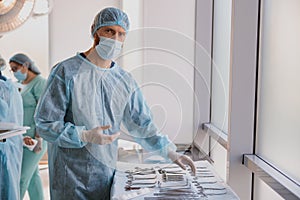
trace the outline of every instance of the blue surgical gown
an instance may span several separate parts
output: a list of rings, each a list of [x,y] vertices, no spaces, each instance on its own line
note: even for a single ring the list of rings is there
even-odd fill
[[[18,135],[13,137],[7,138],[5,142],[0,142],[0,200],[20,200],[20,182],[21,166],[23,145],[22,144],[22,136]],[[21,126],[23,123],[23,111],[22,100],[21,96],[16,87],[15,88],[10,80],[4,81],[0,79],[0,122],[5,122],[14,123]]]
[[[108,145],[100,145],[82,142],[80,138],[81,131],[92,129],[98,126],[111,125],[110,129],[104,131],[104,134],[112,134],[120,130],[122,122],[134,139],[148,151],[157,153],[167,158],[167,148],[175,149],[175,145],[169,140],[167,136],[161,135],[153,122],[150,110],[137,84],[130,74],[123,70],[116,62],[111,68],[107,69],[98,67],[90,62],[79,54],[76,55],[58,64],[53,68],[49,77],[45,91],[40,100],[35,115],[35,119],[38,132],[43,138],[49,142],[48,146],[50,185],[50,194],[52,199],[98,199],[109,199],[111,185],[117,158],[117,140]]]

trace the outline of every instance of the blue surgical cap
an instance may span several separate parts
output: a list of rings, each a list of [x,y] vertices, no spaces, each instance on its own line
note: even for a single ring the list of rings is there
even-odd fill
[[[24,54],[20,53],[16,54],[10,58],[9,62],[13,62],[23,65],[26,63],[28,63],[27,68],[28,66],[28,69],[37,74],[40,74],[41,73],[39,69],[38,69],[34,63],[29,57]]]
[[[95,33],[100,27],[117,25],[121,26],[127,33],[129,29],[129,20],[127,14],[121,10],[117,8],[112,7],[108,7],[100,11],[95,17],[92,27],[91,31],[92,35],[92,37]]]

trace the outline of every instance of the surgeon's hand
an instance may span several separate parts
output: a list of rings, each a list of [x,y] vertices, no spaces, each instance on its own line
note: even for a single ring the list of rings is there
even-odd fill
[[[119,132],[115,133],[112,135],[107,135],[103,134],[103,130],[109,129],[111,127],[108,125],[106,126],[104,126],[100,127],[100,126],[90,130],[83,130],[80,136],[80,138],[83,142],[87,142],[97,144],[103,145],[112,143],[112,142],[120,136],[120,134]]]
[[[37,136],[34,138],[38,141],[34,149],[33,148],[33,152],[38,153],[42,151],[42,145],[43,139],[41,137]]]
[[[196,168],[193,161],[192,160],[192,159],[185,155],[177,153],[178,152],[173,151],[169,151],[168,153],[168,157],[175,163],[181,167],[182,169],[186,170],[185,164],[189,165],[192,171],[192,172],[194,176],[196,172]]]

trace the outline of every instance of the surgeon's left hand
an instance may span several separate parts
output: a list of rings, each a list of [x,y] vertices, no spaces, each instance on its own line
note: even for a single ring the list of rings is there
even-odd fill
[[[194,176],[196,172],[196,168],[193,161],[192,160],[192,159],[185,155],[177,153],[178,152],[173,151],[169,151],[168,153],[168,157],[175,163],[181,167],[182,169],[186,170],[185,164],[189,165],[192,171],[192,172]]]

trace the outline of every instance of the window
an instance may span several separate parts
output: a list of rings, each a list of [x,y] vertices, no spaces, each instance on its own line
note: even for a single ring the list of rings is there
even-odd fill
[[[300,183],[300,158],[299,160],[300,147],[299,143],[300,139],[299,128],[300,120],[299,116],[300,110],[300,81],[299,77],[300,71],[300,62],[299,51],[300,41],[299,37],[300,33],[300,24],[297,22],[300,17],[300,1],[296,0],[289,0],[285,1],[275,0],[262,0],[262,6],[260,52],[259,75],[259,86],[257,127],[256,154],[271,164],[298,183]],[[263,186],[257,187],[257,199],[264,199],[266,194],[261,193]]]

